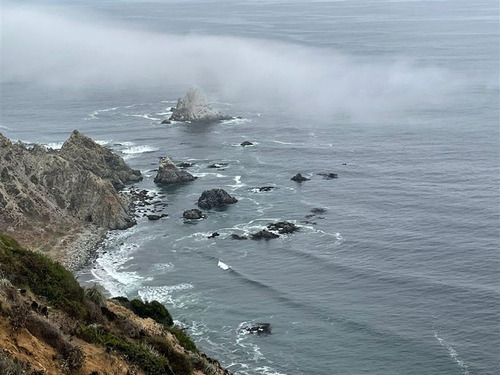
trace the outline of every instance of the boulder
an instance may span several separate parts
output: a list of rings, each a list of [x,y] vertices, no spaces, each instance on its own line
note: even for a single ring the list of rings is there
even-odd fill
[[[210,236],[208,236],[209,239],[214,238],[219,236],[221,235],[217,232],[212,233]]]
[[[247,240],[248,238],[249,237],[243,236],[241,236],[237,234],[231,234],[231,239],[236,240]]]
[[[245,141],[240,144],[240,145],[244,147],[248,146],[252,146],[253,144],[253,143],[249,141]]]
[[[308,178],[304,177],[299,173],[298,173],[293,177],[291,179],[292,181],[301,182],[311,180]]]
[[[299,229],[295,224],[285,221],[281,221],[283,222],[273,223],[270,224],[266,227],[271,231],[276,231],[281,234],[289,234],[293,233]]]
[[[147,216],[148,220],[153,221],[155,221],[168,216],[167,214],[159,214],[161,215],[155,214],[148,214]]]
[[[224,114],[211,108],[203,92],[198,88],[194,87],[189,90],[183,98],[179,98],[176,107],[172,109],[172,114],[169,120],[180,121],[203,122],[211,122],[231,119],[232,117]]]
[[[188,210],[184,211],[183,216],[184,219],[194,220],[204,218],[205,216],[202,212],[201,210],[195,209],[190,209],[192,210]]]
[[[310,212],[314,214],[323,214],[327,212],[327,209],[323,208],[312,208]]]
[[[256,323],[250,327],[247,327],[249,326],[243,328],[243,331],[250,334],[256,334],[260,335],[263,334],[267,334],[265,335],[271,334],[271,327],[270,323]]]
[[[254,240],[259,240],[263,239],[267,240],[277,238],[280,236],[267,230],[262,230],[258,232],[251,235],[251,238]]]
[[[237,199],[229,195],[225,190],[221,189],[212,189],[210,190],[205,190],[199,198],[198,201],[198,206],[203,209],[211,209],[217,207],[223,206],[224,205],[236,203]]]
[[[167,120],[164,120],[160,123],[163,124],[171,124],[171,121],[166,119]]]
[[[338,174],[334,173],[318,173],[318,175],[324,177],[324,179],[329,180],[338,178]]]
[[[171,184],[184,182],[191,181],[197,179],[187,171],[179,170],[171,160],[170,158],[166,157],[161,159],[159,169],[157,174],[154,180],[155,183],[164,184]]]
[[[60,151],[61,157],[85,169],[90,171],[97,176],[110,181],[116,189],[123,189],[125,184],[140,181],[142,178],[140,171],[130,168],[121,157],[114,153],[109,149],[98,144],[90,138],[75,130],[74,130],[69,139],[64,142]]]

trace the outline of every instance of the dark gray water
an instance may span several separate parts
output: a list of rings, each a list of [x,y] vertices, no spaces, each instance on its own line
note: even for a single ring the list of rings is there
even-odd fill
[[[95,262],[79,274],[82,281],[101,283],[111,294],[160,300],[185,324],[201,349],[214,356],[237,374],[490,374],[499,373],[499,268],[499,66],[498,3],[494,1],[268,1],[192,1],[43,3],[36,8],[6,8],[1,132],[12,138],[58,146],[76,128],[118,151],[147,177],[139,187],[166,193],[168,218],[154,223],[142,218],[132,230],[112,233]],[[160,123],[178,97],[192,84],[202,85],[215,107],[244,118],[206,126]],[[183,222],[182,211],[193,207],[203,189],[222,187],[240,200],[226,210],[208,212],[208,218],[193,225]],[[152,183],[159,156],[196,163],[190,170],[200,178],[187,185],[163,189]],[[231,233],[246,234],[277,220],[290,220],[303,227],[297,234],[267,242],[230,240]],[[274,334],[264,337],[240,334],[240,327],[261,321],[271,322]],[[13,20],[28,19],[41,26],[20,30]],[[300,185],[289,180],[298,171],[312,179]],[[339,179],[325,181],[317,173],[338,172]],[[312,208],[326,208],[326,213],[306,219]],[[257,193],[251,188],[272,185],[276,190]],[[229,164],[222,170],[207,169],[213,162]],[[232,267],[226,272],[216,266],[219,259]],[[255,143],[254,147],[239,147],[244,139]],[[214,230],[222,234],[215,239],[206,239]]]

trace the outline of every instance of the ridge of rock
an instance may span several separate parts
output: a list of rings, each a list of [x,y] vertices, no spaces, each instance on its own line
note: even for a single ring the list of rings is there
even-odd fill
[[[85,169],[90,171],[99,177],[110,181],[117,190],[123,188],[125,184],[142,180],[141,171],[130,168],[121,157],[114,153],[109,149],[98,144],[90,138],[75,130],[74,130],[69,139],[64,142],[60,151],[60,155],[67,160],[79,165]],[[84,154],[81,150],[85,150]]]

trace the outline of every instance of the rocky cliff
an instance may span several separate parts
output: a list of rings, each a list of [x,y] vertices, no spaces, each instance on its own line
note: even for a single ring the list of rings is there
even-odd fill
[[[105,229],[124,229],[133,225],[134,221],[129,213],[129,201],[117,191],[116,187],[121,187],[125,183],[138,180],[141,173],[130,169],[119,156],[112,154],[111,151],[97,144],[90,139],[75,131],[60,151],[49,150],[39,145],[29,148],[19,142],[14,144],[0,133],[0,230],[14,235],[24,244],[39,248],[55,244],[54,239],[66,239],[69,234],[76,235],[89,226]]]

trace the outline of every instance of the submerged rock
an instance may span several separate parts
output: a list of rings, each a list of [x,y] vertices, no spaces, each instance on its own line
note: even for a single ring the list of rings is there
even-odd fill
[[[210,239],[213,238],[220,236],[221,235],[217,232],[212,233],[210,236],[206,237]]]
[[[187,210],[183,212],[183,217],[184,219],[195,220],[200,219],[206,217],[201,210],[195,209],[190,209],[192,210]]]
[[[260,335],[263,334],[267,334],[265,335],[271,334],[271,327],[270,323],[256,323],[250,327],[247,327],[249,326],[243,328],[243,331],[250,334],[256,334]]]
[[[290,179],[297,182],[301,182],[311,180],[308,178],[304,177],[299,173],[298,173],[293,177]]]
[[[245,141],[240,144],[240,145],[244,147],[249,146],[255,145],[251,142],[249,141]]]
[[[172,114],[169,120],[180,121],[203,122],[221,121],[222,120],[231,119],[232,117],[215,110],[211,108],[205,96],[199,88],[194,87],[189,90],[183,98],[179,98],[176,107],[172,109]]]
[[[316,214],[323,214],[327,212],[327,209],[323,208],[314,208],[310,210],[311,213]]]
[[[251,235],[251,238],[254,240],[259,240],[263,239],[267,240],[277,238],[280,236],[278,235],[265,229]]]
[[[318,175],[324,177],[324,179],[328,180],[333,179],[334,179],[338,178],[338,174],[334,173],[318,173]]]
[[[222,206],[224,205],[236,203],[238,200],[228,194],[225,190],[221,189],[213,189],[209,190],[205,190],[199,198],[198,201],[198,206],[203,209],[209,209]]]
[[[160,123],[163,124],[171,124],[171,121],[169,120],[164,120]]]
[[[168,217],[168,214],[148,214],[147,216],[148,220],[153,221],[155,221],[160,219],[164,217]]]
[[[166,157],[161,159],[159,169],[157,174],[154,180],[155,183],[166,184],[170,184],[191,181],[197,179],[187,171],[179,170],[171,160],[170,158]]]
[[[231,239],[236,240],[247,240],[248,238],[249,237],[243,236],[241,236],[237,234],[231,234]]]
[[[285,221],[281,221],[283,222],[273,223],[268,225],[267,228],[268,229],[272,231],[276,231],[281,234],[290,234],[295,232],[300,229],[299,228],[299,227],[292,223]]]

